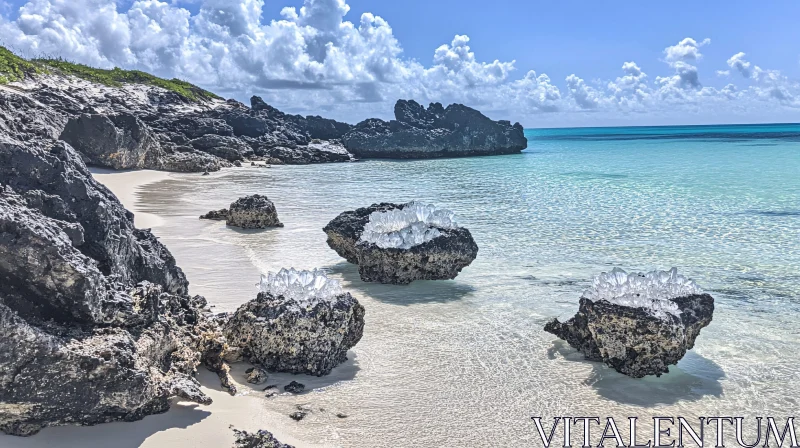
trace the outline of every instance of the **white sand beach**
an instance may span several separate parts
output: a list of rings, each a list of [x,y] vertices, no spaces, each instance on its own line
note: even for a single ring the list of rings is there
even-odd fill
[[[123,205],[130,211],[134,213],[134,222],[137,228],[151,228],[156,227],[163,222],[157,215],[140,211],[136,207],[139,192],[142,187],[148,184],[164,180],[169,178],[170,173],[161,171],[149,170],[125,171],[118,171],[102,168],[91,168],[90,170],[94,178],[101,182],[115,194]]]

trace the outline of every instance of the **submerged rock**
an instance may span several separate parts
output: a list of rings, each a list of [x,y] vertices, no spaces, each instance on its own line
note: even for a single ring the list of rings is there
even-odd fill
[[[670,371],[668,366],[676,363],[691,349],[702,328],[706,327],[712,320],[714,308],[714,299],[700,290],[694,283],[682,276],[673,268],[672,272],[656,271],[646,274],[628,274],[618,269],[596,278],[593,287],[585,292],[580,300],[578,314],[562,324],[556,318],[546,324],[545,330],[564,340],[582,353],[588,360],[603,362],[621,373],[636,378],[652,375],[659,376]]]
[[[265,196],[257,195],[247,196],[239,199],[230,205],[226,222],[227,226],[233,226],[245,229],[261,229],[269,227],[283,227],[283,224],[279,221],[276,209],[273,203]]]
[[[251,384],[257,384],[255,385],[263,384],[268,378],[268,372],[264,369],[257,366],[253,366],[255,367],[248,368],[245,373],[246,381]]]
[[[306,411],[296,411],[290,414],[289,413],[290,419],[291,418],[296,421],[300,421],[304,419],[308,414],[308,412]]]
[[[258,364],[271,371],[298,373],[320,376],[328,374],[335,367],[347,359],[346,353],[362,338],[364,323],[364,308],[348,293],[342,292],[336,281],[326,279],[320,272],[302,272],[282,270],[278,275],[272,275],[262,280],[262,288],[256,299],[241,306],[223,328],[230,345],[241,347],[245,356],[254,364]]]
[[[381,203],[340,214],[323,229],[328,236],[327,244],[349,262],[358,265],[362,281],[398,284],[407,284],[415,280],[454,279],[462,269],[470,264],[477,256],[478,248],[468,229],[457,226],[452,218],[452,213],[435,209],[431,206],[414,202],[406,204]],[[420,221],[419,216],[425,216]]]
[[[284,390],[291,393],[296,394],[302,393],[305,389],[305,385],[301,383],[295,381],[291,381],[288,385],[284,386]]]
[[[279,442],[273,435],[273,434],[265,430],[260,430],[255,433],[233,429],[236,439],[234,448],[294,448],[293,446]]]
[[[439,103],[433,103],[426,109],[414,101],[399,100],[395,106],[395,120],[388,122],[378,119],[368,119],[354,126],[342,138],[345,147],[358,158],[425,158],[491,155],[519,153],[527,147],[527,140],[524,135],[523,128],[519,123],[513,125],[508,121],[493,121],[476,110],[460,104],[452,104],[445,108]]]

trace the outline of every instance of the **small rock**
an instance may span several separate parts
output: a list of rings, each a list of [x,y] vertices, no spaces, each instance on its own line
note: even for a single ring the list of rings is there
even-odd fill
[[[205,171],[201,174],[204,176],[207,176],[211,174],[207,171]]]
[[[307,412],[301,411],[297,411],[290,414],[289,415],[290,417],[296,421],[299,421],[305,418],[308,414]]]
[[[348,416],[348,415],[340,412],[335,415],[339,418],[347,418]]]
[[[213,220],[227,220],[229,215],[228,209],[221,209],[216,211],[210,211],[205,214],[200,216],[200,219]]]
[[[262,384],[267,380],[268,374],[266,370],[260,367],[255,366],[247,369],[245,373],[246,377],[246,381],[251,384]]]
[[[235,430],[233,426],[229,427],[233,430],[236,440],[234,448],[294,448],[293,446],[281,443],[269,432],[265,430],[261,430],[256,433],[249,433],[246,431]]]
[[[285,386],[284,385],[284,390],[291,393],[297,394],[303,392],[305,389],[305,385],[301,383],[294,381],[291,382],[291,383]]]

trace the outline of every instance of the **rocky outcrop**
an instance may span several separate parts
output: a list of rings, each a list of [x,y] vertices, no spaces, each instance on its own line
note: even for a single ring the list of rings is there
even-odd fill
[[[457,157],[509,154],[518,153],[527,147],[527,140],[524,135],[523,128],[519,123],[513,125],[507,121],[493,121],[476,110],[460,104],[453,104],[445,108],[439,103],[433,103],[426,109],[414,101],[399,100],[395,107],[395,120],[388,122],[377,119],[366,120],[356,125],[341,138],[348,151],[361,158],[396,158],[401,159],[416,158]]]
[[[321,376],[329,373],[335,367],[347,359],[346,353],[361,339],[364,323],[364,308],[348,292],[329,300],[320,300],[308,307],[294,299],[261,292],[255,300],[248,302],[237,310],[225,326],[224,333],[230,345],[241,347],[245,356],[253,363],[261,365],[271,371],[298,373]]]
[[[144,123],[136,117],[126,112],[114,115],[83,114],[76,118],[70,119],[60,137],[76,149],[83,157],[87,164],[118,169],[154,168],[162,155],[160,146]]]
[[[192,376],[201,359],[198,334],[220,331],[205,318],[205,299],[186,295],[187,280],[167,249],[148,231],[135,229],[132,216],[105,187],[93,180],[79,156],[67,143],[32,139],[31,128],[22,128],[13,136],[0,133],[0,285],[0,430],[9,434],[29,435],[48,425],[73,424],[89,425],[117,420],[131,421],[168,410],[170,396],[205,404],[211,403]]]
[[[263,150],[264,155],[269,158],[274,159],[282,164],[297,165],[324,163],[350,162],[355,160],[353,156],[341,144],[336,141],[323,141],[314,139],[307,146],[291,148],[280,146]]]
[[[241,349],[242,355],[252,363],[268,370],[322,376],[347,359],[346,353],[362,338],[364,323],[364,308],[348,293],[342,290],[338,281],[330,279],[321,271],[297,271],[293,269],[283,269],[276,274],[271,273],[262,277],[257,298],[241,306],[224,324],[224,333],[230,345]],[[293,381],[285,390],[303,386]]]
[[[239,199],[230,205],[226,222],[228,226],[239,227],[245,229],[262,229],[270,227],[283,227],[283,224],[279,221],[276,209],[273,203],[265,196],[257,195],[247,196]]]
[[[360,277],[363,281],[396,284],[407,284],[415,280],[432,280],[453,279],[477,257],[478,247],[468,230],[460,227],[450,228],[431,227],[436,229],[439,235],[434,238],[406,248],[396,247],[381,247],[373,242],[365,241],[361,238],[365,227],[370,220],[371,215],[376,212],[382,213],[405,208],[410,204],[379,203],[368,207],[342,213],[323,228],[328,237],[327,244],[349,262],[358,265]]]
[[[714,299],[705,293],[662,299],[668,303],[658,305],[671,311],[655,313],[649,306],[626,306],[607,300],[593,300],[586,297],[581,298],[577,314],[564,323],[554,319],[546,324],[544,330],[562,339],[582,353],[588,360],[602,362],[623,374],[636,378],[652,375],[659,376],[670,371],[668,366],[675,364],[693,347],[701,329],[710,324],[714,309]]]
[[[273,435],[273,434],[265,430],[260,430],[255,433],[233,429],[236,439],[234,448],[294,448],[293,446],[279,442]]]

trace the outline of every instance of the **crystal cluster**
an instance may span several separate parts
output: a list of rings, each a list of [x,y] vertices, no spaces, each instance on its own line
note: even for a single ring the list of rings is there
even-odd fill
[[[380,248],[394,248],[407,249],[427,242],[441,235],[440,229],[453,229],[459,227],[457,223],[453,212],[445,209],[438,209],[433,205],[416,202],[411,202],[402,208],[381,212],[373,212],[369,217],[369,222],[365,225],[360,240],[376,244]]]
[[[677,305],[670,299],[703,293],[693,280],[677,273],[677,269],[673,268],[669,271],[654,271],[646,273],[630,273],[615,267],[610,273],[603,273],[594,279],[592,287],[584,292],[583,296],[593,301],[604,300],[616,304],[629,307],[644,308],[653,315],[666,320],[668,313],[679,317],[680,311]]]
[[[260,292],[295,300],[299,305],[312,305],[320,300],[331,300],[343,294],[340,283],[336,280],[327,278],[325,272],[319,269],[298,271],[293,268],[287,269],[283,268],[276,274],[271,272],[266,275],[262,275],[259,287]]]

